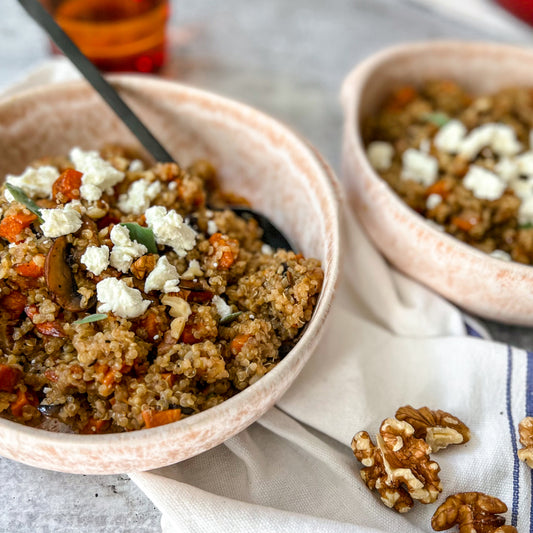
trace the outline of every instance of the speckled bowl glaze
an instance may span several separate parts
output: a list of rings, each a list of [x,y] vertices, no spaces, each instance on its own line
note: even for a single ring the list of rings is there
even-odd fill
[[[82,435],[52,432],[28,427],[0,418],[0,455],[34,466],[71,473],[104,474],[146,470],[167,465],[189,458],[215,446],[244,429],[269,409],[291,384],[309,358],[322,332],[324,322],[332,301],[339,268],[339,235],[337,182],[330,169],[311,147],[281,124],[253,109],[209,93],[158,79],[139,76],[118,76],[111,79],[131,106],[174,156],[184,165],[199,157],[207,157],[217,166],[223,186],[248,198],[256,209],[264,213],[282,228],[305,255],[320,258],[325,272],[325,283],[313,317],[297,345],[273,370],[253,385],[216,407],[178,422],[150,429],[110,435]],[[98,148],[107,143],[137,144],[130,133],[86,83],[81,81],[34,89],[0,101],[0,175],[22,171],[30,160],[46,155],[67,153],[70,147]]]
[[[462,42],[424,42],[393,47],[371,57],[355,68],[344,81],[341,95],[345,116],[343,143],[343,177],[350,203],[362,224],[376,245],[393,265],[468,311],[483,317],[503,322],[522,325],[533,325],[533,267],[496,259],[434,228],[421,216],[407,206],[372,168],[366,156],[360,126],[363,120],[377,110],[392,88],[405,84],[417,85],[428,79],[451,79],[475,94],[489,93],[503,87],[515,85],[533,86],[533,51],[504,45]]]

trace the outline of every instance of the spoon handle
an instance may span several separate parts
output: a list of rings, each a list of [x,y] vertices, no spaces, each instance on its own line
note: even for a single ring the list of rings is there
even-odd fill
[[[110,84],[105,80],[98,70],[79,49],[55,21],[38,0],[18,0],[20,4],[27,12],[46,32],[59,48],[71,61],[85,78],[94,88],[152,156],[156,161],[165,162],[175,162],[173,158],[138,118]]]

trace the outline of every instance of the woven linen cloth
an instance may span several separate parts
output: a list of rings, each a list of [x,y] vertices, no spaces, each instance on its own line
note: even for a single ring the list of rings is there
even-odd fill
[[[185,462],[145,473],[130,473],[131,478],[162,512],[163,533],[335,532],[387,532],[404,533],[429,532],[432,514],[448,495],[466,491],[487,492],[508,504],[507,523],[516,525],[520,533],[533,531],[532,471],[517,459],[518,440],[517,425],[522,418],[533,413],[533,354],[489,340],[482,327],[437,295],[392,269],[372,246],[347,207],[343,206],[344,274],[320,344],[298,378],[274,408],[246,430],[217,447]],[[409,513],[401,515],[383,506],[376,494],[369,491],[359,476],[360,465],[350,449],[351,438],[362,429],[375,436],[383,419],[394,415],[398,407],[408,404],[445,410],[461,418],[471,428],[472,440],[464,446],[452,446],[431,456],[440,464],[443,492],[435,504],[425,505],[417,503]],[[61,57],[44,65],[9,90],[10,94],[33,85],[78,77]]]

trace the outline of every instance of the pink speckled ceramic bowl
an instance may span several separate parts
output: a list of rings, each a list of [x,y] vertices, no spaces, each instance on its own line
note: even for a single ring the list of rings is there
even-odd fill
[[[298,344],[273,370],[256,383],[220,405],[181,421],[151,429],[108,435],[82,435],[52,432],[28,427],[0,418],[0,455],[35,466],[72,473],[105,474],[146,470],[184,460],[211,448],[244,429],[270,408],[289,386],[310,356],[322,332],[325,319],[332,301],[339,268],[339,231],[336,181],[331,171],[312,148],[285,127],[254,109],[206,92],[153,78],[119,76],[112,79],[128,102],[175,157],[184,165],[199,157],[209,158],[217,166],[224,188],[246,196],[255,208],[269,217],[281,228],[305,255],[320,258],[325,272],[325,283],[313,317]],[[109,142],[137,144],[129,132],[87,84],[81,81],[35,89],[0,101],[0,176],[22,171],[30,160],[46,155],[67,153],[70,147],[97,148]]]
[[[423,283],[461,307],[477,315],[503,322],[524,325],[533,325],[533,267],[496,259],[434,228],[421,216],[407,206],[372,168],[366,156],[360,126],[365,117],[375,112],[393,88],[405,84],[417,85],[428,79],[452,79],[475,94],[489,93],[506,86],[519,85],[533,87],[533,51],[509,46],[485,43],[451,42],[426,42],[393,47],[371,57],[355,68],[344,81],[342,92],[345,119],[343,143],[343,176],[350,202],[364,227],[383,254],[400,270]]]

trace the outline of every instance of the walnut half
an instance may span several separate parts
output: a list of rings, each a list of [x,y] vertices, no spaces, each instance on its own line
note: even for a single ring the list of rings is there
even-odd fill
[[[430,447],[425,441],[414,436],[415,429],[409,423],[392,418],[384,420],[376,437],[376,446],[365,431],[355,435],[352,441],[352,449],[356,458],[366,467],[361,470],[361,477],[370,490],[376,489],[379,493],[383,502],[389,507],[393,508],[400,512],[405,512],[411,509],[413,505],[413,500],[418,500],[424,503],[434,503],[442,489],[441,483],[438,475],[440,468],[438,464],[429,459]]]
[[[454,416],[446,412],[439,410],[432,410],[427,407],[416,409],[409,405],[398,409],[395,416],[399,420],[404,420],[413,426],[415,430],[415,437],[424,439],[431,449],[432,453],[444,448],[451,444],[464,444],[470,440],[470,432],[467,426],[460,420]]]
[[[499,514],[507,512],[507,505],[497,498],[478,492],[466,492],[450,496],[439,507],[434,514],[431,521],[432,527],[435,531],[444,531],[456,525],[459,526],[460,533],[517,533],[516,527],[504,525],[506,519]]]
[[[518,451],[518,455],[519,459],[525,462],[531,468],[533,468],[533,417],[526,417],[520,422],[519,427],[520,442],[524,447]]]

